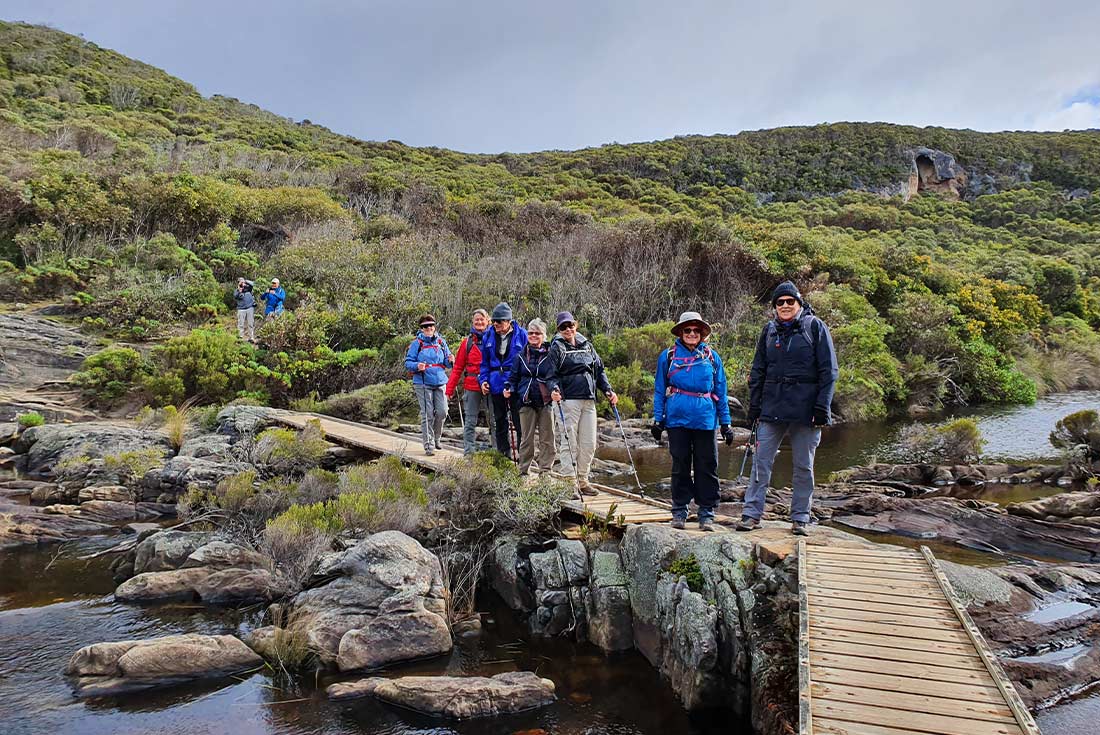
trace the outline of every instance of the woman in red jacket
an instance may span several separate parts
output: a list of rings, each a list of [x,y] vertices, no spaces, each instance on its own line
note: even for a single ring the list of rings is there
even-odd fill
[[[489,316],[486,310],[478,309],[473,312],[470,332],[462,341],[456,352],[454,365],[446,387],[446,395],[449,400],[453,398],[460,379],[464,390],[463,400],[464,414],[464,453],[468,455],[477,451],[475,433],[480,410],[485,409],[487,418],[490,414],[489,397],[482,394],[479,383],[479,372],[481,361],[481,341],[489,325]]]

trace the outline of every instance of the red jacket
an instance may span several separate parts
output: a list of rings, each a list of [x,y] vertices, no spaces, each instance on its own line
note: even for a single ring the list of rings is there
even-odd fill
[[[476,341],[468,345],[472,335],[467,335],[462,341],[454,356],[455,360],[445,391],[448,397],[453,397],[459,380],[464,374],[463,383],[464,389],[470,391],[480,391],[479,378],[478,379],[481,362],[481,351],[479,345]]]

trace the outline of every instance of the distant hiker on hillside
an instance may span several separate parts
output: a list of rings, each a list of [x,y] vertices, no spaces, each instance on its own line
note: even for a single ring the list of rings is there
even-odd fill
[[[549,344],[546,340],[547,326],[541,319],[535,318],[527,326],[528,344],[515,354],[511,371],[503,392],[504,398],[510,398],[514,392],[521,402],[520,412],[521,438],[519,452],[519,466],[521,474],[527,474],[536,455],[536,434],[538,438],[537,448],[538,470],[541,474],[550,472],[557,456],[549,384],[554,375],[553,365],[549,359]]]
[[[487,424],[491,408],[490,399],[480,391],[479,375],[482,358],[481,345],[490,323],[488,312],[483,309],[478,309],[473,312],[470,333],[462,340],[455,356],[455,362],[446,387],[446,396],[448,400],[453,399],[460,379],[463,387],[464,425],[463,430],[464,454],[472,454],[477,450],[476,441],[476,428],[479,415],[484,406]]]
[[[482,393],[491,397],[494,419],[494,443],[497,450],[509,457],[519,458],[512,451],[514,442],[517,447],[522,438],[519,414],[521,403],[518,395],[514,394],[507,398],[503,394],[505,383],[509,380],[514,356],[527,345],[528,336],[525,330],[514,321],[511,306],[505,302],[500,302],[491,313],[492,329],[486,332],[481,344],[482,358],[479,375]]]
[[[783,436],[790,438],[793,468],[793,495],[791,503],[792,533],[804,536],[808,534],[814,486],[813,468],[815,452],[821,438],[821,428],[830,424],[831,406],[838,369],[833,343],[826,325],[812,313],[794,283],[786,280],[776,288],[771,298],[777,316],[765,326],[759,337],[750,375],[750,400],[749,419],[754,422],[756,437],[752,475],[745,495],[741,521],[736,529],[749,532],[758,527],[765,507],[765,494],[770,481],[774,460]]]
[[[686,523],[689,503],[694,500],[698,508],[699,530],[714,531],[714,510],[720,501],[716,431],[719,427],[728,446],[733,440],[725,374],[722,361],[706,342],[712,330],[698,312],[683,312],[671,331],[677,338],[674,345],[658,356],[653,399],[654,421],[651,432],[659,444],[662,432],[667,431],[669,451],[672,458],[672,528],[683,529]]]
[[[255,313],[256,299],[253,291],[254,283],[240,276],[238,280],[234,298],[236,306],[238,335],[240,339],[255,343]]]
[[[564,431],[570,450],[565,457],[576,466],[563,466],[562,474],[575,474],[578,492],[584,495],[596,495],[589,482],[590,469],[595,454],[597,438],[596,433],[597,426],[595,401],[598,390],[615,406],[619,400],[609,383],[602,361],[591,342],[577,331],[577,322],[570,312],[562,311],[556,315],[557,335],[550,345],[550,359],[556,371],[551,386],[551,399],[563,403],[565,419]]]
[[[412,377],[413,386],[419,402],[422,436],[425,454],[432,455],[439,448],[443,424],[447,414],[445,387],[447,380],[447,371],[453,360],[445,339],[436,333],[436,320],[430,313],[419,318],[420,331],[407,350],[405,365]]]
[[[270,285],[267,291],[259,296],[265,303],[265,310],[264,315],[265,319],[270,316],[282,314],[284,311],[284,304],[286,297],[285,291],[281,286],[278,278],[272,278]]]

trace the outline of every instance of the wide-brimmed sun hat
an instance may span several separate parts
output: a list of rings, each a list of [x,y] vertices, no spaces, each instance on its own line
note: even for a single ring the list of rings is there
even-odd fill
[[[698,312],[690,311],[686,311],[681,314],[677,323],[672,327],[671,332],[679,338],[682,328],[690,324],[696,324],[701,328],[703,337],[709,336],[712,330],[710,325],[701,316]]]

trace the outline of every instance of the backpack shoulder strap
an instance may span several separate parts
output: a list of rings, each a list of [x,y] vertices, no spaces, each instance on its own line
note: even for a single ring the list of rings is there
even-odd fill
[[[675,352],[675,344],[674,344],[668,348],[666,354],[665,382],[666,388],[669,386],[669,382],[673,360]]]

